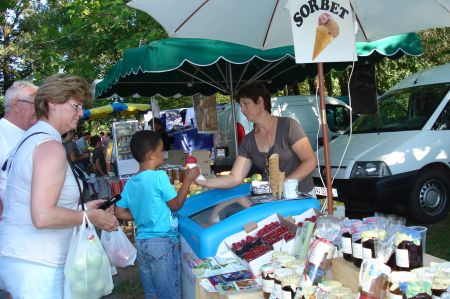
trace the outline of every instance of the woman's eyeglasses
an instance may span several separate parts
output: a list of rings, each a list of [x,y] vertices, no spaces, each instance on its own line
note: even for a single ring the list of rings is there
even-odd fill
[[[83,110],[83,106],[81,104],[69,103],[73,108],[74,110],[78,112]]]

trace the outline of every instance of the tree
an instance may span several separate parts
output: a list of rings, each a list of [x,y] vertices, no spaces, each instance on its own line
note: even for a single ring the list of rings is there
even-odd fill
[[[166,36],[164,30],[148,15],[127,7],[124,0],[71,0],[47,1],[44,5],[40,1],[8,1],[2,22],[2,33],[0,59],[1,66],[0,75],[0,83],[2,87],[7,86],[15,80],[26,78],[39,82],[44,78],[54,73],[62,71],[79,75],[91,80],[102,77],[114,62],[119,60],[126,49],[138,46]]]

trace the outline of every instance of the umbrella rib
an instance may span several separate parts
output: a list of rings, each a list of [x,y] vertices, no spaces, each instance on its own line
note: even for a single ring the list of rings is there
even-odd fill
[[[191,77],[192,78],[196,79],[219,90],[225,93],[227,92],[223,87],[219,85],[217,86],[197,76],[187,72],[184,70],[179,69],[177,70]],[[213,81],[210,77],[209,79],[212,81]],[[207,77],[209,76],[204,75]]]
[[[284,59],[279,59],[281,60],[275,61],[277,62],[273,64],[271,63],[266,66],[258,71],[253,77],[251,77],[249,81],[251,82],[257,79],[261,76],[265,74],[271,70],[276,67],[284,61]]]
[[[368,40],[367,36],[363,27],[356,12],[353,7],[352,3],[349,0],[349,3],[353,12],[354,12],[355,18],[366,40]]]
[[[177,31],[181,29],[181,27],[182,27],[198,12],[208,1],[209,3],[209,0],[205,0],[194,12],[190,15],[178,26],[174,32],[177,33]]]
[[[191,64],[195,69],[212,82],[215,82],[220,89],[224,91],[226,91],[226,87],[220,84],[218,81],[213,78],[208,74],[196,65],[195,64]],[[223,73],[220,68],[218,68],[217,62],[216,64],[215,64],[219,71],[222,77],[222,78],[226,83],[225,75],[224,77]],[[200,80],[203,80],[199,78],[197,78]],[[204,80],[201,82],[205,82]]]
[[[270,20],[266,31],[263,43],[263,49],[265,46],[266,42],[270,28],[272,24],[272,21],[274,17],[274,15],[278,6],[279,0],[277,0],[275,4],[275,6],[272,12]]]

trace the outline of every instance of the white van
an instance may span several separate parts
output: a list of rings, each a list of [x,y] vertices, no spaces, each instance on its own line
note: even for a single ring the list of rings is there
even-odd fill
[[[350,216],[361,213],[377,211],[396,211],[399,206],[407,211],[408,217],[423,223],[430,223],[440,221],[448,215],[450,205],[450,64],[448,64],[416,73],[400,82],[378,100],[378,114],[360,116],[353,124],[353,135],[345,134],[330,142],[331,173],[334,178],[333,193],[337,192],[337,199],[345,203],[346,211]],[[323,150],[319,150],[320,172],[324,173]],[[322,186],[317,169],[313,175],[316,187]],[[342,165],[339,164],[343,155]],[[347,144],[348,148],[344,155]]]
[[[318,104],[318,99],[314,96],[282,96],[278,97],[273,97],[271,101],[272,115],[288,117],[295,119],[299,122],[307,135],[314,151],[321,146],[323,146],[322,132],[322,128],[319,121],[320,110]],[[344,102],[335,98],[326,96],[325,99],[329,141],[344,133],[344,131],[348,129],[350,122],[350,107]],[[319,138],[316,137],[319,131]]]
[[[314,150],[319,146],[322,146],[322,131],[318,121],[319,113],[315,96],[283,96],[279,97],[273,97],[271,101],[272,115],[290,117],[298,121],[302,126]],[[218,115],[219,131],[215,136],[214,144],[216,149],[215,165],[218,169],[229,170],[233,164],[236,156],[234,148],[233,126],[231,112],[231,105],[228,104],[218,108]],[[329,139],[331,140],[341,134],[348,128],[349,124],[350,107],[344,102],[335,98],[329,97],[325,97],[326,105]],[[240,106],[236,104],[236,126],[241,135],[249,133],[253,128],[253,124],[248,122],[246,118],[240,110]],[[317,146],[317,133],[319,130],[319,141]]]

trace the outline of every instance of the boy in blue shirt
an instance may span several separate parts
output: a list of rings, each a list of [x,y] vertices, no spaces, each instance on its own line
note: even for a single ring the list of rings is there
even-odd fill
[[[164,170],[155,170],[164,163],[163,148],[163,143],[159,134],[153,131],[143,130],[135,133],[132,137],[130,143],[130,149],[133,156],[139,163],[139,170],[137,174],[128,179],[121,194],[122,198],[116,205],[115,214],[118,219],[135,221],[137,232],[136,238],[137,258],[140,269],[141,282],[147,299],[176,299],[181,298],[180,275],[180,249],[178,231],[178,220],[171,214],[183,206],[188,193],[190,184],[196,179],[200,172],[198,167],[186,170],[186,174],[181,187],[177,193],[171,184],[168,176]]]

